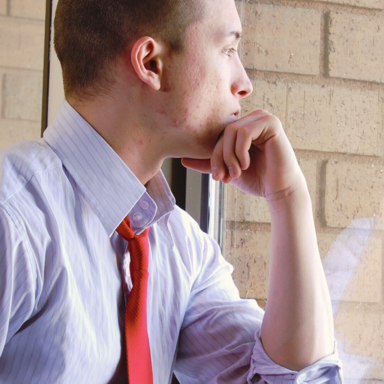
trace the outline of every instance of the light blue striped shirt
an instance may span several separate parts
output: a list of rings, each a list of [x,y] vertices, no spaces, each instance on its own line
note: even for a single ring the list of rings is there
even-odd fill
[[[201,384],[210,383],[341,383],[340,364],[336,353],[299,372],[290,371],[273,363],[264,352],[260,339],[260,330],[263,313],[254,300],[241,300],[231,277],[232,268],[223,258],[215,241],[201,231],[196,223],[184,212],[174,205],[174,199],[161,172],[144,187],[108,144],[68,103],[64,102],[53,123],[46,131],[43,138],[35,142],[23,142],[0,151],[0,383],[33,383],[94,384],[126,382],[122,342],[122,321],[124,310],[124,294],[129,294],[131,283],[129,275],[129,254],[125,252],[127,244],[114,230],[128,213],[137,233],[150,226],[150,257],[148,299],[148,328],[155,384],[169,384],[174,370],[181,383]]]

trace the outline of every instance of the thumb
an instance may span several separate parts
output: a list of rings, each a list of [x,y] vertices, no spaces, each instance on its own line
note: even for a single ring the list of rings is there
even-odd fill
[[[199,159],[183,158],[181,160],[183,166],[190,169],[203,173],[211,173],[211,164],[210,159],[203,160]]]

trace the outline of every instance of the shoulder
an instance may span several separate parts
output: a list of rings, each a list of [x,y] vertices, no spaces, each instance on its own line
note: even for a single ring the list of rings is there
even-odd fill
[[[178,234],[184,237],[192,238],[202,240],[206,235],[200,228],[197,222],[185,211],[176,205],[175,208],[171,213],[169,217],[169,228],[173,234]]]
[[[181,228],[186,228],[195,232],[200,233],[198,234],[203,233],[200,228],[197,222],[193,219],[191,215],[187,213],[187,212],[176,205],[175,204],[174,210],[171,212],[169,221],[172,225],[176,225],[178,228],[183,227]]]
[[[194,255],[201,259],[201,262],[206,262],[211,258],[217,259],[221,257],[221,251],[216,241],[212,237],[201,230],[199,225],[188,213],[177,206],[176,205],[170,216],[168,226],[172,234],[172,236],[176,244],[181,243]]]
[[[61,167],[62,163],[50,147],[46,144],[44,140],[36,141],[23,141],[7,147],[0,151],[0,203],[5,202],[11,197],[21,190],[37,175],[48,171],[54,168]]]

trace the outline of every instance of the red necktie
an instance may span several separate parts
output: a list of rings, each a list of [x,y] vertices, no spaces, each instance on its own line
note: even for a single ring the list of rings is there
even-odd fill
[[[116,231],[128,242],[128,248],[131,257],[130,270],[133,287],[126,303],[124,322],[125,330],[125,336],[127,355],[128,379],[129,384],[153,384],[153,379],[152,368],[148,335],[147,330],[147,288],[148,280],[149,248],[148,239],[149,227],[139,235],[135,235],[132,231],[128,215],[119,226]]]

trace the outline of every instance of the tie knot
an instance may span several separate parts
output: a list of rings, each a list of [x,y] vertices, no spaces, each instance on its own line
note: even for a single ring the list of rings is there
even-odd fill
[[[141,234],[137,235],[132,230],[130,221],[128,216],[127,215],[117,228],[116,230],[120,236],[124,238],[125,240],[130,241],[137,239],[138,240],[142,238],[148,237],[149,229],[149,228],[145,229]]]
[[[116,230],[121,237],[128,241],[128,249],[131,255],[131,267],[130,265],[131,272],[141,270],[148,270],[148,257],[149,249],[148,240],[149,228],[145,229],[140,235],[136,235],[133,231],[131,227],[130,221],[127,215],[126,218],[121,222],[119,226]]]

